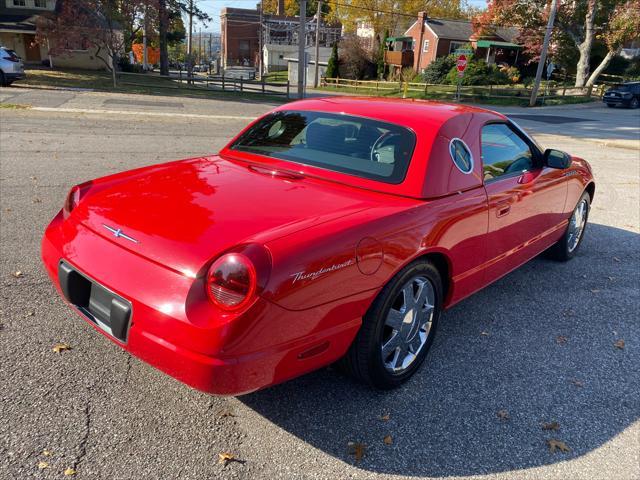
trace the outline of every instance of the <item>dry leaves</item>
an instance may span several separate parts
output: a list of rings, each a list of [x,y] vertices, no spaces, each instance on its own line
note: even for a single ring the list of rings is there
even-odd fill
[[[224,410],[220,412],[219,415],[222,418],[231,417],[235,417],[236,415],[232,412],[229,410]]]
[[[386,413],[382,415],[381,418],[382,421],[386,422],[390,420],[390,414],[388,413]]]
[[[614,346],[618,349],[619,349],[623,350],[625,347],[625,343],[623,339],[618,339],[614,344]]]
[[[621,262],[621,260],[617,257],[613,257],[613,260],[617,262]]]
[[[392,445],[393,441],[392,436],[390,435],[386,435],[383,440],[384,444],[388,445]]]
[[[13,275],[15,278],[19,278],[23,276],[24,275],[23,272],[18,270],[19,271],[14,272]]]
[[[560,335],[556,337],[556,340],[557,344],[562,345],[566,344],[568,340],[568,339],[566,336]]]
[[[48,463],[44,461],[40,461],[37,465],[39,469],[45,469],[49,467],[49,465]]]
[[[489,332],[485,331],[481,331],[480,335],[483,336],[489,336]]]
[[[357,442],[349,442],[348,445],[349,454],[354,455],[356,463],[359,463],[364,456],[367,447],[366,444],[361,443]]]
[[[548,447],[551,453],[555,453],[558,450],[564,453],[570,451],[570,448],[563,442],[559,440],[554,439],[550,439],[546,441]]]
[[[573,379],[572,378],[571,383],[578,387],[582,387],[584,386],[584,382],[577,379]]]
[[[599,293],[600,291],[600,289],[591,289],[589,290],[593,293]]]
[[[221,464],[225,464],[225,465],[229,462],[235,460],[235,458],[233,454],[228,452],[222,452],[218,454],[219,458],[218,463]]]
[[[76,474],[76,470],[72,468],[68,468],[64,470],[64,475],[67,476],[72,476]]]
[[[52,351],[56,353],[61,353],[62,351],[71,350],[71,346],[65,343],[58,343],[53,346]]]
[[[30,317],[35,315],[35,312],[33,311],[28,311],[25,315],[25,317]]]
[[[497,416],[499,419],[504,421],[509,420],[510,417],[508,411],[503,409],[504,410],[500,410],[497,412]]]
[[[554,421],[553,422],[543,423],[542,424],[542,429],[545,430],[550,430],[555,431],[559,430],[560,426],[560,425],[558,422]]]
[[[42,453],[42,455],[46,456],[50,456],[52,453],[51,451],[47,450],[43,450]]]

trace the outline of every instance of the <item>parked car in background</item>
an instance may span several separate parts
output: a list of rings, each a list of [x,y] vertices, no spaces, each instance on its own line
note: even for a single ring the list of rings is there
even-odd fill
[[[474,107],[410,100],[336,97],[301,101],[281,106],[252,123],[217,154],[146,167],[73,186],[63,206],[47,228],[42,243],[42,257],[50,279],[73,309],[98,331],[134,355],[197,389],[216,394],[242,394],[290,379],[342,359],[342,366],[358,379],[382,390],[399,386],[416,372],[432,344],[441,312],[545,251],[556,260],[567,261],[576,254],[584,234],[595,186],[589,163],[558,150],[544,149],[504,115]],[[549,285],[530,285],[527,293],[535,302]]]
[[[619,105],[630,108],[638,108],[640,105],[640,82],[626,82],[615,86],[607,90],[603,97],[603,101],[609,108]]]
[[[0,47],[0,86],[8,87],[16,80],[24,79],[25,77],[24,66],[21,58],[12,50],[4,47]]]

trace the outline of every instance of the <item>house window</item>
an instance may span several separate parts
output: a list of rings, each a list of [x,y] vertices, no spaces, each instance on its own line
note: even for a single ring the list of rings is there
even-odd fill
[[[13,5],[16,6],[26,6],[26,0],[13,0]]]
[[[450,42],[450,47],[449,52],[450,54],[455,52],[456,50],[461,48],[464,47],[465,43],[463,42],[459,42],[454,41]]]
[[[37,8],[47,8],[47,0],[34,0],[34,6]]]
[[[428,40],[424,40],[423,45],[423,52],[428,52],[429,50],[430,41],[427,39]]]

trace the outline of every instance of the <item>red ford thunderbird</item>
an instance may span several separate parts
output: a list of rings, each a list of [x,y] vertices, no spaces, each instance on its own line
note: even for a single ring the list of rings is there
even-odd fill
[[[337,361],[356,378],[380,389],[392,388],[407,380],[421,366],[433,341],[441,312],[543,252],[563,261],[574,256],[582,240],[595,187],[589,163],[557,150],[545,150],[504,115],[477,108],[421,101],[379,100],[368,98],[333,98],[300,101],[279,107],[249,125],[217,155],[177,161],[116,174],[74,186],[44,235],[41,252],[48,274],[67,302],[94,328],[131,353],[192,387],[215,394],[243,394],[290,379]]]

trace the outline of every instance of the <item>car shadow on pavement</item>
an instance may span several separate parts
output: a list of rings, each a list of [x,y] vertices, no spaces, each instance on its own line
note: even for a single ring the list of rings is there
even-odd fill
[[[379,392],[357,384],[335,370],[325,369],[269,389],[239,397],[240,401],[283,429],[324,452],[367,471],[412,476],[453,476],[487,474],[547,465],[579,457],[603,445],[637,420],[640,409],[640,381],[636,369],[640,362],[637,315],[640,253],[640,235],[629,231],[591,223],[579,254],[569,263],[558,263],[539,257],[446,312],[426,362],[414,378],[397,391]],[[366,444],[364,457],[358,462],[347,447],[348,441]],[[547,440],[563,441],[570,451],[551,453]]]

